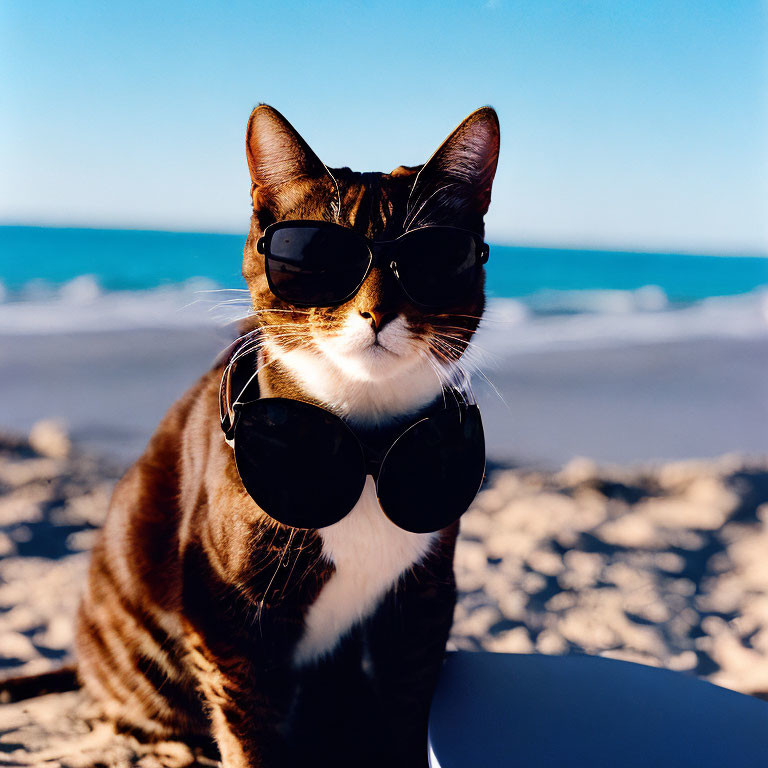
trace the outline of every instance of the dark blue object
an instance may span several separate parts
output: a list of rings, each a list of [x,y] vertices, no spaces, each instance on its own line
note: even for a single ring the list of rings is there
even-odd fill
[[[430,763],[433,768],[472,768],[476,766],[538,768],[766,768],[768,764],[768,703],[714,685],[680,673],[605,658],[585,656],[553,656],[457,652],[448,656],[430,714]]]

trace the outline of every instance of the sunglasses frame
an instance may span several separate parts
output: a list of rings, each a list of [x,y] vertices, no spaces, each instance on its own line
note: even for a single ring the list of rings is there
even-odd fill
[[[408,292],[399,274],[396,259],[392,259],[387,265],[383,256],[400,241],[416,231],[440,229],[466,233],[474,239],[477,250],[477,256],[474,268],[476,274],[489,260],[490,247],[479,234],[470,230],[456,227],[438,225],[421,227],[409,230],[393,240],[374,241],[348,227],[333,222],[308,220],[288,220],[270,224],[258,240],[256,246],[257,252],[265,256],[265,273],[270,290],[274,295],[292,306],[308,308],[313,307],[329,307],[340,306],[353,298],[358,292],[374,267],[384,266],[392,271],[401,289],[411,303],[418,307],[435,308],[446,306],[445,304],[431,304],[418,301]],[[353,290],[344,297],[331,303],[300,302],[287,299],[283,296],[273,283],[270,272],[270,246],[275,233],[284,228],[319,228],[328,229],[341,229],[361,242],[369,252],[368,264],[361,279]]]
[[[378,448],[369,445],[342,419],[317,405],[288,398],[261,398],[257,379],[260,342],[260,331],[253,331],[238,342],[239,348],[227,349],[227,363],[222,373],[219,389],[219,411],[221,426],[226,443],[233,449],[237,471],[248,494],[248,483],[241,473],[240,458],[236,436],[244,410],[259,403],[287,402],[294,408],[312,411],[317,410],[332,416],[344,434],[349,434],[359,451],[363,482],[360,489],[361,494],[368,473],[374,477],[376,492],[385,515],[396,525],[411,532],[422,533],[440,529],[413,523],[418,519],[404,523],[397,508],[387,511],[388,503],[381,503],[382,489],[380,482],[389,458],[398,452],[394,448],[408,439],[414,430],[434,417],[443,418],[442,414],[459,411],[461,421],[469,418],[476,419],[480,434],[479,444],[482,457],[482,467],[477,477],[477,484],[472,497],[478,492],[485,476],[485,444],[481,414],[469,387],[451,386],[443,389],[444,409],[433,415],[425,415],[396,434],[393,439]],[[283,519],[273,518],[284,524],[300,528],[307,527],[301,521],[287,522]],[[354,505],[341,517],[329,518],[328,525],[344,518]],[[448,395],[453,398],[454,404],[448,407]],[[316,523],[325,520],[314,520],[311,527],[317,527]],[[445,523],[450,525],[457,517]]]
[[[355,485],[356,499],[343,514],[312,521],[308,526],[301,518],[283,514],[276,516],[268,508],[262,507],[268,515],[282,524],[299,529],[328,527],[342,520],[351,512],[363,492],[367,474],[372,476],[381,509],[389,520],[402,529],[414,533],[427,533],[441,530],[456,521],[469,505],[457,515],[444,518],[437,527],[420,524],[416,521],[403,522],[399,509],[391,509],[383,499],[381,480],[390,456],[396,456],[402,444],[407,442],[414,430],[435,417],[442,418],[456,414],[462,423],[470,419],[474,420],[482,436],[484,431],[478,406],[474,403],[462,401],[455,395],[456,403],[434,416],[425,416],[405,428],[383,452],[374,458],[368,455],[368,449],[347,423],[337,416],[334,425],[356,447],[360,465],[359,492]],[[250,407],[268,407],[274,404],[283,404],[309,412],[318,411],[327,415],[329,412],[313,404],[288,398],[275,397],[236,402],[231,406],[234,414],[229,433],[238,473],[245,488],[257,504],[261,505],[248,489],[250,482],[241,463],[237,437],[241,414]],[[472,494],[472,498],[476,497],[485,478],[485,443],[481,436],[479,444],[482,457],[482,470],[476,478],[477,484]]]

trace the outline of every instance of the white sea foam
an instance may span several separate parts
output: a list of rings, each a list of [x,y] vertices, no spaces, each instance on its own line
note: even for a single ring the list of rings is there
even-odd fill
[[[684,306],[668,306],[666,302],[658,309],[631,303],[631,296],[617,302],[616,291],[607,297],[599,296],[600,292],[589,291],[590,297],[570,296],[559,306],[562,312],[568,304],[568,313],[554,314],[522,313],[519,300],[499,299],[491,303],[486,317],[477,336],[478,346],[496,354],[506,354],[544,350],[557,350],[670,342],[698,338],[768,338],[768,290],[762,289],[746,294],[724,297],[712,297]],[[577,305],[584,307],[580,313],[574,313]]]
[[[111,331],[147,328],[191,328],[221,325],[243,316],[247,311],[247,305],[221,303],[246,294],[219,292],[211,281],[199,278],[180,284],[135,291],[103,291],[93,276],[83,275],[57,288],[42,281],[35,281],[26,285],[22,291],[7,296],[0,304],[0,335],[55,334],[95,331]]]
[[[660,286],[648,285],[634,290],[543,290],[525,299],[527,306],[539,313],[568,313],[627,314],[635,312],[660,311],[668,307],[668,298]]]
[[[682,306],[669,302],[660,287],[648,286],[632,291],[544,291],[522,299],[491,299],[477,339],[479,347],[497,356],[543,350],[665,342],[696,338],[768,338],[768,288],[735,296],[710,298]],[[59,287],[35,280],[16,293],[0,288],[0,335],[52,334],[156,328],[183,329],[219,326],[244,316],[249,309],[246,292],[222,290],[203,278],[147,290],[129,291],[104,291],[92,276],[80,276]]]

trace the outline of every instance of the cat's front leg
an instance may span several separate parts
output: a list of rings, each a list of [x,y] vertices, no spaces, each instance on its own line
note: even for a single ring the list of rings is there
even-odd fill
[[[226,649],[226,658],[221,658],[199,634],[190,628],[187,635],[189,658],[193,665],[211,722],[212,735],[220,751],[223,768],[268,768],[285,765],[284,744],[278,728],[284,714],[284,695],[274,689],[282,687],[285,694],[289,683],[285,680],[280,682],[278,675],[269,674],[248,659],[236,656],[234,649]]]
[[[279,730],[292,697],[293,683],[289,669],[279,650],[289,644],[287,637],[292,622],[278,621],[270,616],[261,616],[252,598],[226,579],[212,567],[205,552],[192,546],[183,558],[184,580],[183,594],[185,639],[189,662],[198,682],[211,722],[212,734],[220,750],[224,768],[270,768],[284,765],[284,746]]]
[[[389,734],[388,742],[396,753],[393,758],[398,768],[427,768],[427,735],[430,704],[443,662],[446,644],[450,631],[456,599],[456,589],[453,568],[453,556],[458,525],[443,533],[437,548],[423,563],[404,576],[397,589],[392,591],[367,626],[367,643],[372,661],[374,685],[382,712],[382,726]]]

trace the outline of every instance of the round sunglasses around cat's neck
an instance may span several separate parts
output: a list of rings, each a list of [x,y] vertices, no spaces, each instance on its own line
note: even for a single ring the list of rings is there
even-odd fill
[[[265,272],[270,289],[275,296],[292,305],[303,307],[328,307],[343,304],[358,292],[374,266],[391,270],[404,293],[414,305],[427,308],[445,308],[458,305],[470,295],[489,256],[489,247],[476,232],[449,226],[429,226],[411,230],[393,240],[374,241],[348,228],[331,222],[299,220],[270,224],[257,242],[257,251],[265,256]]]
[[[479,489],[485,473],[485,447],[482,420],[477,405],[461,390],[451,387],[431,406],[404,423],[396,424],[375,439],[372,435],[363,437],[335,414],[314,404],[280,397],[260,397],[257,375],[258,344],[234,353],[222,376],[219,397],[221,425],[226,440],[233,450],[236,467],[244,489],[262,510],[279,523],[296,528],[323,528],[339,522],[356,506],[363,492],[367,476],[371,475],[380,507],[392,523],[409,532],[422,533],[438,531],[452,524],[467,510]]]

